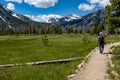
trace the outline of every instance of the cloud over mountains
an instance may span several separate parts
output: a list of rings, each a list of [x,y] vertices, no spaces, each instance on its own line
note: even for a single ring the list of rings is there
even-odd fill
[[[110,5],[111,5],[110,1],[108,0],[86,0],[89,2],[87,3],[81,3],[78,7],[79,10],[84,10],[82,11],[88,10],[92,10],[93,9],[98,5],[101,7],[105,8],[105,6]]]
[[[49,22],[47,21],[51,18],[61,18],[63,16],[52,14],[48,14],[50,15],[40,15],[36,16],[32,15],[24,15],[35,21],[40,22]]]
[[[83,10],[83,11],[87,10],[91,10],[95,8],[95,5],[89,5],[85,3],[83,3],[79,5],[78,8],[79,10]]]
[[[15,8],[14,4],[10,3],[8,3],[7,6],[8,9],[11,10],[15,10]]]
[[[39,8],[46,8],[54,6],[58,1],[59,0],[7,0],[5,1],[12,2],[16,2],[20,3],[24,2],[30,5],[32,5]]]
[[[36,6],[34,7],[47,8],[55,5],[56,2],[57,4],[58,0],[24,0],[25,3],[32,5]]]

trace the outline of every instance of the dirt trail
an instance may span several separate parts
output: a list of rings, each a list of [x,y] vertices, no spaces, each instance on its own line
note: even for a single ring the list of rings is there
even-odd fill
[[[117,43],[116,43],[105,45],[104,53],[106,54],[100,54],[98,48],[96,48],[93,52],[92,50],[92,55],[91,53],[89,60],[88,58],[88,62],[84,64],[82,68],[79,69],[76,73],[77,74],[72,75],[72,77],[68,79],[71,80],[110,80],[108,77],[107,73],[106,72],[108,68],[107,62],[108,64],[109,60],[107,55],[109,55],[106,53],[110,53],[112,45],[113,46],[115,46],[120,45],[120,42],[119,42]]]

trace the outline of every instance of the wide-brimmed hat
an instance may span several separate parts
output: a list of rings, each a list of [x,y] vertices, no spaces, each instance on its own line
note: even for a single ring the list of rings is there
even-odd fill
[[[98,33],[101,35],[102,33],[103,32]]]

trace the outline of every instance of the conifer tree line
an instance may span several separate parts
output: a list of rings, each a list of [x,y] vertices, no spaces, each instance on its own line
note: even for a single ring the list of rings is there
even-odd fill
[[[95,21],[92,27],[88,27],[87,25],[85,26],[81,26],[75,27],[77,26],[71,26],[61,27],[61,25],[57,24],[52,25],[50,24],[44,24],[36,26],[35,24],[30,24],[25,27],[26,26],[16,27],[8,28],[7,26],[5,27],[0,26],[0,35],[15,34],[63,34],[64,33],[68,34],[75,33],[73,34],[85,33],[89,33],[96,34],[100,32],[100,31],[104,29],[104,27],[103,23],[99,23],[96,21]]]
[[[76,33],[74,34],[81,33],[90,33],[90,27],[84,26],[77,27],[73,26],[69,27],[71,26],[63,27],[62,27],[58,24],[50,25],[52,24],[44,24],[36,26],[35,24],[30,24],[25,27],[25,26],[16,27],[8,28],[8,26],[3,26],[5,27],[1,26],[0,27],[0,35],[15,34],[61,34],[65,33],[67,34]]]
[[[84,26],[77,26],[77,28],[74,24],[74,26],[69,26],[63,27],[59,24],[53,24],[55,25],[49,24],[44,23],[39,25],[34,23],[31,23],[26,25],[16,26],[17,27],[13,26],[11,28],[4,24],[0,24],[0,35],[13,34],[59,34],[66,33],[68,34],[73,33],[77,34],[78,33],[88,33],[97,34],[103,30],[105,30],[107,34],[120,34],[120,0],[110,0],[111,4],[111,5],[106,6],[105,9],[105,15],[103,19],[102,18],[100,22],[94,21],[93,22],[93,26],[91,27],[86,26],[88,25]]]

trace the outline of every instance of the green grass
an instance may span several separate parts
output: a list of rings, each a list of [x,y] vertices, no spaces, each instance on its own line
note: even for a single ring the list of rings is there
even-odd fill
[[[105,38],[106,44],[109,43],[117,42],[120,41],[120,35],[110,35],[112,36],[108,36]]]
[[[116,66],[112,69],[115,70],[120,76],[120,46],[116,47],[115,46],[115,50],[114,48],[113,53],[114,57],[112,57],[113,64]],[[115,78],[114,76],[113,79]],[[119,78],[120,78],[120,77],[119,76]]]
[[[44,65],[34,66],[21,66],[9,68],[3,69],[5,70],[0,70],[0,75],[1,73],[0,77],[0,80],[66,80],[66,79],[68,75],[68,74],[72,74],[75,69],[77,65],[75,64],[78,64],[82,61],[74,61],[69,63],[55,64]],[[69,70],[70,69],[72,70]]]
[[[52,36],[48,36],[49,40],[49,42],[50,46],[44,46],[41,40],[42,36],[1,36],[0,39],[0,64],[21,63],[36,61],[46,60],[61,59],[75,57],[84,56],[92,49],[90,48],[94,48],[96,44],[96,41],[93,45],[93,41],[95,41],[96,40],[92,40],[92,42],[86,45],[82,40],[82,35],[74,35],[74,37],[72,37],[68,35],[50,35]],[[90,38],[95,38],[91,36],[90,36]],[[7,37],[9,38],[6,38]],[[4,39],[5,38],[7,39]]]
[[[0,64],[23,63],[36,61],[47,60],[60,59],[76,57],[85,57],[91,50],[97,46],[97,36],[86,34],[80,35],[82,34],[73,35],[75,34],[65,35],[67,34],[63,34],[61,35],[48,35],[49,42],[49,46],[44,46],[44,44],[42,42],[42,35],[23,35],[15,36],[17,35],[7,36],[0,36]],[[81,63],[82,60],[78,60],[67,63],[55,64],[50,64],[35,66],[19,66],[8,68],[6,68],[0,69],[0,80],[66,80],[68,75],[72,74],[75,70],[77,65]],[[120,36],[111,36],[106,38],[106,43],[114,42],[119,41],[120,37]]]

